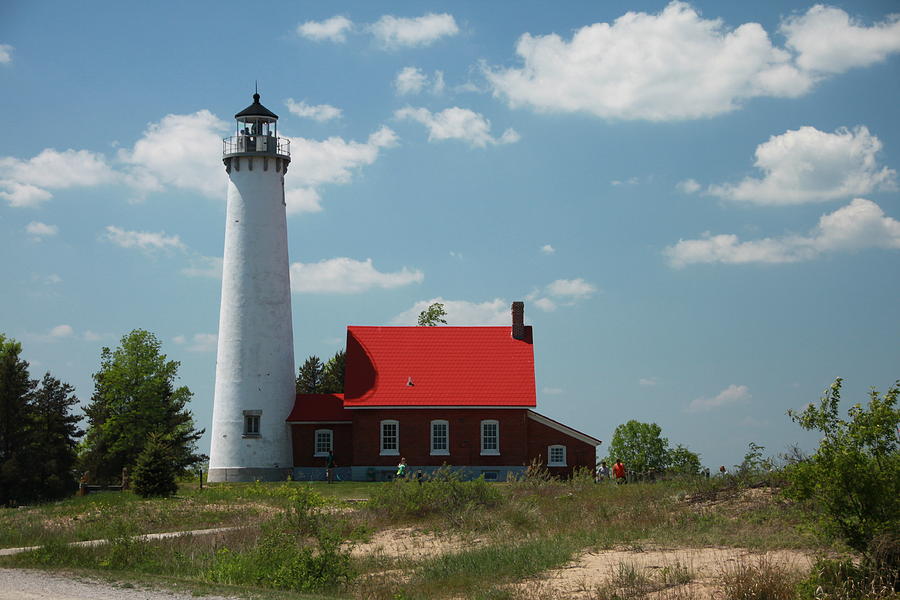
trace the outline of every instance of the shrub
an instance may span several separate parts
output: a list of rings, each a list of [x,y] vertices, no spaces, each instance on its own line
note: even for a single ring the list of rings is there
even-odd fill
[[[829,560],[823,559],[816,562],[808,576],[797,585],[797,596],[799,600],[857,600],[896,599],[900,581],[896,570],[879,568],[878,564],[868,560],[856,565],[852,560]]]
[[[740,563],[720,569],[719,576],[725,600],[794,600],[795,596],[796,575],[784,567],[774,563],[764,556],[755,563]]]
[[[156,434],[151,434],[148,439],[136,462],[132,479],[134,491],[142,497],[167,497],[176,493],[178,489],[177,481],[178,469],[175,456],[167,439],[163,436]]]
[[[809,504],[820,530],[828,536],[841,539],[858,552],[868,553],[873,540],[880,535],[900,530],[900,453],[896,432],[900,411],[896,406],[900,388],[900,381],[896,382],[883,397],[873,389],[867,408],[857,404],[848,409],[849,420],[840,419],[838,410],[842,380],[838,378],[816,406],[811,404],[802,413],[788,412],[789,416],[804,429],[821,431],[823,435],[817,450],[809,459],[790,466],[786,472],[790,485],[784,495],[799,500],[812,500]]]

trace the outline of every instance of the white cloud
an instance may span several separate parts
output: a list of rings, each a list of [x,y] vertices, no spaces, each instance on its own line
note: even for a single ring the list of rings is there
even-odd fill
[[[434,303],[442,303],[447,313],[446,320],[450,326],[505,326],[511,324],[510,303],[502,299],[497,299],[480,303],[458,300],[446,300],[441,297],[418,301],[409,309],[394,317],[391,321],[391,325],[416,325],[419,314]]]
[[[222,277],[223,263],[223,257],[197,256],[192,257],[189,261],[189,266],[182,269],[181,272],[185,276],[194,277],[219,279]]]
[[[880,140],[861,125],[853,129],[839,128],[833,133],[822,132],[813,127],[805,126],[770,138],[755,150],[755,166],[764,173],[760,178],[749,177],[736,184],[711,185],[707,193],[729,200],[757,204],[780,205],[830,201],[868,193],[877,189],[892,189],[895,185],[896,171],[878,164],[876,156],[882,147]]]
[[[645,386],[650,387],[655,386],[659,383],[656,377],[650,377],[648,378],[640,378],[638,382],[640,386]]]
[[[417,94],[421,92],[427,83],[428,77],[419,68],[407,66],[403,68],[397,75],[394,82],[394,86],[398,94],[404,95],[407,94]]]
[[[449,14],[435,14],[431,13],[418,18],[404,18],[385,15],[369,26],[369,30],[385,47],[392,48],[430,45],[442,37],[455,35],[460,32],[453,16]]]
[[[887,19],[870,27],[865,26],[840,9],[816,4],[803,15],[789,18],[783,22],[780,29],[787,39],[787,46],[797,53],[796,64],[806,70],[824,73],[840,73],[852,68],[870,65],[882,61],[889,55],[900,51],[900,14],[889,15]]]
[[[159,250],[183,250],[187,248],[177,235],[168,236],[163,232],[152,232],[128,231],[111,225],[106,227],[106,234],[102,237],[116,245],[125,248],[137,248],[146,252],[151,252]]]
[[[580,278],[570,280],[564,279],[555,280],[546,287],[545,293],[555,297],[568,298],[575,300],[586,299],[593,295],[598,290],[595,286]]]
[[[387,289],[399,287],[423,281],[424,275],[421,271],[404,267],[399,271],[391,273],[380,272],[373,266],[371,258],[361,261],[345,257],[331,258],[315,263],[305,263],[297,262],[290,264],[291,290],[297,293],[333,293],[348,294],[359,293],[378,288]]]
[[[333,119],[342,117],[342,110],[333,106],[327,104],[313,105],[309,105],[304,101],[297,102],[290,98],[286,101],[286,105],[291,113],[303,118],[309,118],[320,122],[324,122]]]
[[[37,239],[41,239],[42,236],[54,236],[58,234],[59,228],[55,225],[49,225],[42,222],[32,221],[26,227],[26,232]]]
[[[63,189],[75,187],[91,186],[116,180],[118,176],[107,163],[104,156],[89,151],[69,149],[61,152],[51,148],[47,148],[31,159],[23,160],[12,157],[0,157],[0,189],[0,197],[5,198],[10,205],[17,207],[36,206],[53,196],[47,189]]]
[[[434,74],[432,88],[432,94],[439,95],[443,93],[446,87],[443,71],[436,70]]]
[[[95,332],[90,330],[85,330],[83,334],[82,333],[82,338],[86,341],[99,341],[109,336],[105,334]]]
[[[732,264],[761,263],[790,263],[811,260],[827,252],[858,250],[868,248],[900,249],[900,221],[884,215],[882,209],[872,201],[857,198],[847,205],[831,213],[823,215],[816,226],[805,236],[794,235],[743,242],[734,234],[711,235],[707,232],[701,239],[681,240],[673,246],[667,247],[663,252],[672,267],[681,268],[691,264],[715,263]]]
[[[549,244],[544,244],[540,249],[541,252],[545,254],[554,254],[556,250],[555,250],[553,246]]]
[[[654,121],[704,118],[732,111],[744,100],[759,96],[794,97],[809,91],[814,79],[791,63],[791,53],[773,46],[766,31],[757,23],[745,23],[731,30],[720,20],[703,19],[688,3],[674,1],[658,14],[628,12],[613,23],[597,23],[578,29],[568,41],[555,34],[533,36],[527,32],[518,39],[516,51],[523,62],[522,68],[485,68],[485,74],[492,86],[495,95],[505,97],[512,107],[527,106],[539,111],[556,112],[582,112],[609,119],[644,119]]]
[[[0,64],[8,64],[12,62],[12,54],[14,47],[10,45],[6,44],[0,44]]]
[[[52,273],[42,278],[43,283],[50,285],[55,285],[60,283],[64,280],[56,273]]]
[[[123,149],[119,151],[119,159],[129,167],[127,182],[141,192],[160,191],[166,185],[197,192],[213,198],[224,198],[227,180],[221,159],[222,134],[228,130],[228,126],[206,109],[190,114],[169,114],[157,123],[151,123],[130,151]]]
[[[713,398],[708,398],[702,397],[694,399],[689,405],[687,409],[688,412],[705,412],[717,408],[733,404],[748,402],[752,397],[746,385],[738,385],[732,384],[720,392]]]
[[[394,116],[399,119],[410,119],[426,126],[429,130],[429,141],[440,141],[450,139],[457,139],[468,142],[472,147],[483,147],[491,145],[514,143],[520,140],[519,134],[512,129],[507,129],[500,138],[493,138],[490,134],[491,123],[482,115],[470,110],[457,107],[449,108],[437,113],[432,113],[424,108],[406,107],[395,111]]]
[[[702,187],[696,180],[692,179],[686,179],[676,184],[676,188],[681,192],[685,194],[692,194],[698,192]]]
[[[297,27],[297,34],[308,39],[316,41],[328,41],[342,43],[346,41],[346,32],[352,30],[353,24],[349,19],[343,16],[338,15],[321,22],[312,21],[308,21],[302,24]]]
[[[73,328],[69,325],[63,324],[52,328],[48,335],[52,338],[58,339],[72,336],[74,332]]]
[[[338,183],[347,183],[351,180],[353,170],[362,166],[372,164],[377,159],[381,149],[396,146],[397,136],[390,128],[383,126],[378,130],[371,134],[366,142],[347,141],[339,137],[333,137],[320,141],[303,138],[291,138],[291,165],[286,178],[286,186],[292,189],[299,187],[314,188],[323,184]]]
[[[197,333],[192,336],[189,341],[187,337],[183,335],[174,336],[173,341],[179,345],[187,345],[187,350],[191,352],[212,352],[217,350],[217,334],[211,333]]]
[[[546,312],[551,312],[555,311],[557,307],[556,303],[552,300],[548,298],[544,297],[540,297],[533,300],[533,304],[540,309]]]

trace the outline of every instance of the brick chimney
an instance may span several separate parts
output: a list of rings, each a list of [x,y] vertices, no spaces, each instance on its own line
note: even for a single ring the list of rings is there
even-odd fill
[[[513,338],[519,340],[524,340],[525,336],[524,313],[524,302],[520,301],[514,301],[511,308],[512,314],[512,324],[511,333]]]

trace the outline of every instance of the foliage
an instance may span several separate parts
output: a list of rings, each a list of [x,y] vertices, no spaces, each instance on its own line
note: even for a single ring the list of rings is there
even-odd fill
[[[840,419],[839,408],[842,380],[838,377],[817,405],[810,404],[800,413],[789,411],[789,416],[804,429],[821,431],[822,436],[818,449],[810,458],[789,467],[787,473],[790,484],[784,495],[799,500],[808,500],[816,522],[824,534],[844,540],[851,548],[864,553],[869,552],[871,542],[881,534],[900,530],[900,451],[897,435],[900,413],[897,402],[900,391],[900,382],[895,383],[882,397],[876,390],[871,390],[868,406],[856,404],[848,410],[849,420]]]
[[[177,479],[178,471],[174,454],[171,447],[171,440],[165,436],[158,433],[152,433],[148,439],[135,464],[132,479],[134,492],[143,497],[167,497],[176,493],[178,489]]]
[[[794,600],[795,594],[796,577],[793,572],[784,565],[763,555],[754,562],[740,562],[732,564],[728,564],[720,569],[718,578],[723,591],[723,600]]]
[[[186,386],[174,387],[180,362],[167,360],[166,355],[160,353],[161,344],[154,334],[137,328],[123,337],[119,346],[114,352],[104,346],[101,355],[101,369],[93,375],[95,388],[90,404],[84,409],[88,417],[89,427],[83,444],[81,458],[83,466],[88,470],[92,481],[118,480],[124,467],[133,468],[151,434],[158,433],[169,436],[174,467],[180,472],[204,458],[196,452],[196,442],[204,433],[194,429],[193,415],[186,407],[193,394]]]
[[[442,303],[433,303],[419,314],[417,324],[419,326],[436,326],[440,324],[448,324],[444,317],[448,316],[444,306]]]
[[[797,597],[801,600],[855,600],[896,599],[900,588],[900,577],[896,568],[890,569],[881,568],[867,559],[859,563],[849,560],[820,559],[813,566],[808,576],[797,585]]]
[[[323,372],[324,367],[320,359],[314,355],[310,355],[299,369],[296,381],[296,393],[311,394],[321,393]]]
[[[322,393],[343,393],[344,389],[345,363],[345,350],[340,350],[324,364],[322,376]]]
[[[21,344],[0,334],[0,506],[37,500],[45,500],[63,497],[74,489],[75,478],[73,472],[76,438],[83,434],[76,427],[81,417],[72,415],[70,409],[78,403],[72,386],[62,382],[46,373],[40,383],[29,378],[28,363],[20,358]]]
[[[670,450],[668,457],[668,470],[676,474],[685,475],[699,475],[701,470],[700,456],[680,444]]]
[[[609,448],[608,460],[610,465],[618,459],[622,460],[628,470],[633,472],[644,473],[654,470],[659,471],[664,470],[669,464],[669,452],[668,439],[661,437],[661,428],[655,423],[643,423],[635,420],[631,420],[626,423],[619,425],[615,430]]]

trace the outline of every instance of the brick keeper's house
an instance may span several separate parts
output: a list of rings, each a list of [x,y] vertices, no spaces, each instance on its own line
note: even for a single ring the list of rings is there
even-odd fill
[[[409,472],[429,473],[445,464],[463,471],[466,477],[484,476],[486,480],[505,480],[508,474],[521,474],[533,460],[539,460],[555,475],[570,476],[576,467],[594,469],[597,439],[537,413],[532,327],[524,325],[524,302],[513,302],[511,327],[406,327],[348,326],[344,394],[299,394],[287,420],[292,430],[294,473],[296,479],[324,479],[327,453],[333,451],[338,479],[361,481],[390,479],[401,457],[407,460]]]

